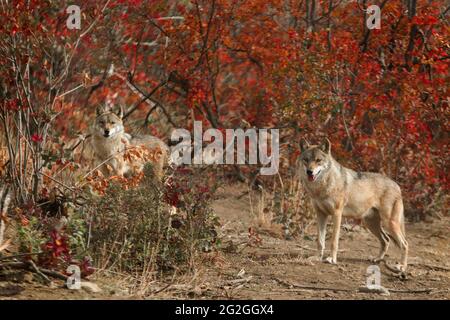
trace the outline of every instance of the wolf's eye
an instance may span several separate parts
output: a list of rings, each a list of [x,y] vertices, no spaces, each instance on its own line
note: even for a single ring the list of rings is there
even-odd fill
[[[106,123],[104,121],[100,121],[100,124],[103,125]]]
[[[316,162],[319,163],[321,162],[321,159],[316,159]]]

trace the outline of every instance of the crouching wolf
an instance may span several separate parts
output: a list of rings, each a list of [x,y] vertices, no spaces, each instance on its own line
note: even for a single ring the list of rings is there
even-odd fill
[[[301,153],[300,159],[302,168],[300,174],[303,185],[310,197],[317,216],[318,236],[318,248],[321,260],[324,252],[327,220],[331,216],[333,223],[331,254],[325,261],[333,264],[337,263],[337,258],[339,235],[342,216],[357,218],[361,218],[366,226],[377,238],[381,244],[381,248],[378,257],[373,261],[377,262],[383,260],[388,248],[389,242],[391,237],[402,251],[400,270],[406,271],[407,263],[408,245],[405,234],[404,222],[403,205],[400,187],[392,180],[382,174],[366,172],[356,172],[339,164],[331,155],[331,144],[328,139],[321,145],[311,145],[303,138],[300,143]]]
[[[164,167],[167,163],[169,158],[169,147],[160,139],[151,135],[133,136],[124,131],[123,120],[123,110],[121,106],[116,112],[110,106],[99,106],[96,111],[96,118],[91,130],[92,137],[91,144],[93,156],[96,163],[104,175],[108,176],[112,174],[126,176],[133,174],[137,171],[142,171],[145,161],[144,159],[135,160],[139,163],[131,163],[125,159],[124,154],[128,148],[138,147],[142,147],[152,151],[156,151],[157,155],[153,159],[152,163],[156,177],[162,179]]]

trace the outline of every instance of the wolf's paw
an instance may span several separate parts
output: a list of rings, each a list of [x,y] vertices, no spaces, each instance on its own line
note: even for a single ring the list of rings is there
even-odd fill
[[[408,280],[408,275],[406,271],[406,267],[404,265],[398,264],[394,266],[394,269],[397,270],[397,276],[398,276],[400,280]]]
[[[325,263],[333,264],[337,264],[337,263],[336,259],[333,259],[332,257],[328,257],[322,261]]]

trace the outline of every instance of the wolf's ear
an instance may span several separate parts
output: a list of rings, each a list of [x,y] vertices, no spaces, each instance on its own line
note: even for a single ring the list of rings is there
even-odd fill
[[[119,118],[122,119],[123,115],[124,115],[123,106],[121,105],[120,104],[116,113]]]
[[[330,154],[331,152],[331,143],[328,138],[325,138],[325,139],[322,144],[321,147],[322,151],[324,151],[326,153]]]
[[[300,142],[300,146],[301,152],[304,152],[308,147],[309,149],[310,144],[309,143],[306,139],[302,138],[301,138]]]

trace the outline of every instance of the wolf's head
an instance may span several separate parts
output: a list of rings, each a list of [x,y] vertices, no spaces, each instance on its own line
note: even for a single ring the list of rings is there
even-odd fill
[[[122,107],[119,107],[119,110],[114,112],[110,106],[99,106],[96,111],[97,116],[96,117],[94,126],[95,134],[103,136],[104,138],[108,138],[116,136],[116,135],[124,132],[123,122],[122,119],[123,115],[123,111]]]
[[[300,158],[302,170],[310,182],[315,181],[329,169],[331,165],[331,142],[327,139],[320,145],[310,145],[306,140],[302,138],[300,142],[301,154]]]

